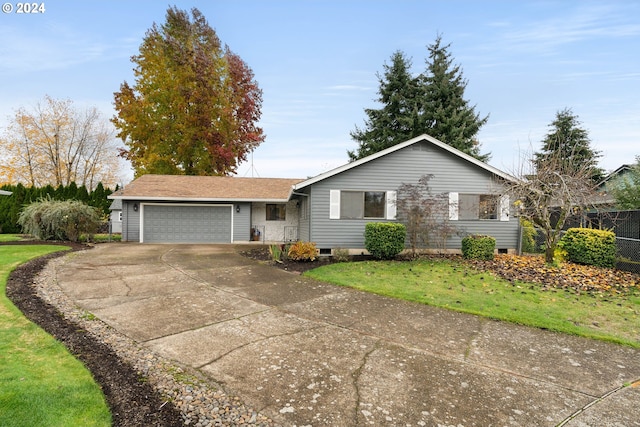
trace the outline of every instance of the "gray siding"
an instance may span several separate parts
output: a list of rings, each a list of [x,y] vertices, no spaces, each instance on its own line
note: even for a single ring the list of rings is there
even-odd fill
[[[330,190],[390,191],[397,190],[402,183],[416,183],[422,175],[431,174],[430,187],[434,194],[448,192],[479,194],[500,194],[501,189],[491,173],[427,142],[419,142],[311,185],[311,195],[310,240],[316,242],[318,248],[364,248],[364,227],[371,219],[353,220],[329,219]],[[513,249],[517,247],[518,222],[516,218],[511,218],[509,222],[496,220],[454,221],[455,225],[466,232],[487,234],[496,237],[497,248]],[[459,249],[461,237],[453,237],[446,246],[451,249]]]
[[[310,224],[311,213],[310,210],[310,197],[301,196],[299,199],[300,203],[299,208],[299,223],[298,227],[299,231],[299,240],[304,241],[311,241]]]
[[[139,202],[127,201],[123,201],[123,220],[122,241],[133,241],[138,242],[140,237],[140,209],[136,213],[133,208],[134,204]]]
[[[251,232],[251,203],[238,203],[234,205],[233,216],[233,241],[249,241]],[[235,206],[240,206],[240,213],[236,212]]]

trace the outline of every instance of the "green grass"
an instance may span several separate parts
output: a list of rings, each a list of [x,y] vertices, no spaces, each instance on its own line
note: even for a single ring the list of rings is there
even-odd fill
[[[33,258],[64,249],[64,247],[49,245],[28,245],[24,246],[0,246],[0,423],[3,427],[52,426],[111,426],[111,416],[100,387],[96,384],[88,370],[67,351],[65,347],[37,326],[24,317],[6,296],[6,282],[11,271],[17,266]]]
[[[543,290],[537,284],[513,283],[497,278],[488,272],[479,272],[456,261],[444,260],[419,260],[400,262],[391,261],[387,262],[377,261],[330,264],[307,272],[307,276],[323,281],[378,294],[510,322],[627,345],[640,348],[640,297],[638,293],[625,296],[579,294],[563,290]]]
[[[17,234],[0,234],[0,242],[4,242],[17,241],[22,240],[22,236]]]

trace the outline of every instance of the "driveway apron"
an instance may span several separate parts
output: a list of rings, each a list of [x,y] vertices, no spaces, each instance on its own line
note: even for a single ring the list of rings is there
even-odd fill
[[[560,426],[640,426],[640,350],[504,323],[379,296],[318,282],[253,261],[238,254],[232,245],[173,245],[105,244],[85,252],[70,255],[57,271],[57,280],[63,291],[79,305],[119,331],[163,356],[196,369],[281,425],[294,426],[400,426]]]

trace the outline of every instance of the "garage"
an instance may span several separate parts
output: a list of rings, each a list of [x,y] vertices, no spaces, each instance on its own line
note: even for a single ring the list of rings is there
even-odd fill
[[[147,243],[230,243],[232,236],[232,205],[191,205],[141,204],[142,233],[140,241]]]

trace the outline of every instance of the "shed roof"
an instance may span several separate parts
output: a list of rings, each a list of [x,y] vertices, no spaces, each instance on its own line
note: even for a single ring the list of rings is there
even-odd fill
[[[279,178],[252,178],[221,176],[196,176],[147,174],[136,179],[129,184],[109,196],[110,199],[133,200],[200,201],[243,201],[284,202],[288,200],[294,184],[303,180],[301,179]]]

